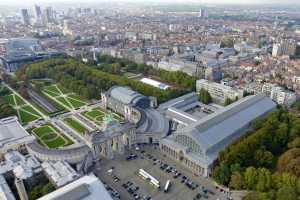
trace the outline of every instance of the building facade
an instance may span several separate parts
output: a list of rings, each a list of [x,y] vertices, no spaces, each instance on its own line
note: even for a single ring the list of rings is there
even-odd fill
[[[207,177],[210,176],[214,162],[217,158],[220,151],[224,149],[233,142],[246,133],[253,121],[264,116],[271,111],[276,108],[276,104],[270,99],[262,95],[252,96],[246,97],[224,108],[222,108],[198,120],[178,129],[171,135],[166,138],[161,140],[160,145],[161,152],[169,157],[179,162],[196,174]]]
[[[135,125],[136,129],[136,133],[135,140],[131,143],[158,143],[160,139],[166,136],[169,132],[169,121],[165,118],[157,111],[154,109],[157,105],[157,100],[153,97],[147,97],[127,87],[123,87],[115,86],[106,92],[102,94],[102,105],[103,109],[108,109],[112,110],[117,113],[118,113],[124,117],[126,121]]]
[[[232,88],[232,87],[221,84],[215,82],[211,82],[207,80],[203,79],[196,81],[196,89],[198,93],[201,89],[204,89],[208,91],[212,98],[214,102],[220,103],[223,104],[225,103],[226,99],[230,99],[233,101],[240,99],[243,97],[243,91],[241,90]]]

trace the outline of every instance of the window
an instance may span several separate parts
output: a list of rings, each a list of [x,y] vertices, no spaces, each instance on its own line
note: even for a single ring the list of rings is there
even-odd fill
[[[189,148],[193,153],[201,154],[202,152],[200,146],[191,138],[187,136],[183,135],[178,135],[175,137],[175,141],[184,146]]]

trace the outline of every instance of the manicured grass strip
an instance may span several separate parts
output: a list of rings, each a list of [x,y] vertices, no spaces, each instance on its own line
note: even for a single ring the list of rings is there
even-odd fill
[[[19,110],[20,117],[20,121],[25,124],[26,124],[35,120],[39,119],[40,118],[30,114],[29,113],[22,110]]]
[[[64,97],[59,97],[57,98],[56,99],[56,100],[63,104],[66,108],[71,109],[73,109],[72,105],[67,101],[66,100]]]
[[[26,104],[19,96],[15,95],[14,94],[17,105],[20,105],[18,106]]]
[[[91,117],[91,118],[95,118],[101,116],[105,116],[105,113],[100,112],[102,111],[97,110],[93,110],[89,112],[87,112],[87,115]]]
[[[85,134],[83,133],[87,132],[87,130],[81,123],[74,119],[70,117],[71,118],[65,118],[63,121],[74,130],[81,134]]]
[[[78,95],[71,93],[73,94],[68,95],[68,97],[82,102],[84,103],[88,103],[85,101],[87,100]]]
[[[12,94],[10,95],[4,96],[5,101],[9,104],[13,106],[17,106],[16,105],[14,98],[14,94]]]
[[[56,85],[52,85],[50,86],[44,88],[44,89],[53,93],[58,94],[56,95],[61,95],[61,94]]]
[[[12,95],[5,96],[4,98],[16,111],[18,115],[19,120],[22,124],[26,124],[33,121],[38,119],[41,118],[40,114],[35,111],[31,106],[26,104],[20,97],[14,94],[10,94]]]
[[[72,142],[71,140],[66,138],[67,137],[59,133],[59,131],[53,126],[49,124],[47,124],[40,127],[36,128],[31,131],[33,134],[37,136],[40,142],[41,143],[51,149],[52,148],[58,148],[64,146],[70,145]]]
[[[82,114],[85,116],[89,119],[99,124],[101,124],[103,121],[103,119],[107,112],[106,112],[99,108],[97,108],[90,111],[84,112]],[[111,113],[113,118],[118,121],[122,121],[123,119],[122,117],[115,113]]]
[[[60,96],[60,94],[52,92],[53,91],[49,91],[46,89],[44,89],[43,92],[48,94],[48,95],[52,97],[56,97]]]
[[[53,97],[53,99],[61,103],[66,108],[70,110],[79,108],[87,104],[81,97],[73,93],[68,92],[66,89],[57,85],[53,85],[51,86],[45,87],[43,90],[43,92],[51,97]]]
[[[30,106],[25,106],[20,109],[23,110],[24,110],[33,114],[34,115],[41,117],[39,113],[38,113]]]
[[[66,99],[68,100],[70,104],[73,104],[71,105],[75,108],[78,108],[86,105],[86,103],[79,101],[81,100],[72,99],[68,97]]]

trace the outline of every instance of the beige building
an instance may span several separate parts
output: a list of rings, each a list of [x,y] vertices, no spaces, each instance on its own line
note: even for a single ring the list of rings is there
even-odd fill
[[[214,102],[222,104],[224,104],[227,98],[232,100],[234,101],[242,98],[243,96],[243,90],[235,89],[229,86],[228,86],[214,82],[213,82],[203,79],[196,81],[196,89],[198,93],[201,89],[204,89],[208,91],[212,98]]]

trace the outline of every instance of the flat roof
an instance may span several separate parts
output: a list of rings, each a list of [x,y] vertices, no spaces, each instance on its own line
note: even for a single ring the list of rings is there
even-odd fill
[[[38,199],[39,200],[100,200],[98,199],[105,200],[113,200],[106,189],[105,188],[103,184],[94,174],[90,174],[83,177],[69,184],[50,193]]]
[[[31,142],[36,139],[28,133],[21,125],[18,121],[17,117],[10,117],[6,118],[0,119],[0,147],[2,150],[9,149],[10,147],[20,143],[21,144],[25,144],[29,142]]]
[[[218,145],[225,145],[230,141],[227,141],[229,137],[233,137],[236,132],[248,124],[253,120],[263,115],[276,108],[276,104],[269,98],[262,95],[257,95],[255,96],[249,96],[242,99],[228,106],[223,109],[220,109],[214,113],[207,116],[185,128],[178,130],[178,134],[182,132],[187,133],[195,139],[201,146],[202,150],[208,150]]]
[[[161,82],[148,78],[142,78],[140,81],[144,83],[160,89],[165,90],[169,88],[170,86]]]

